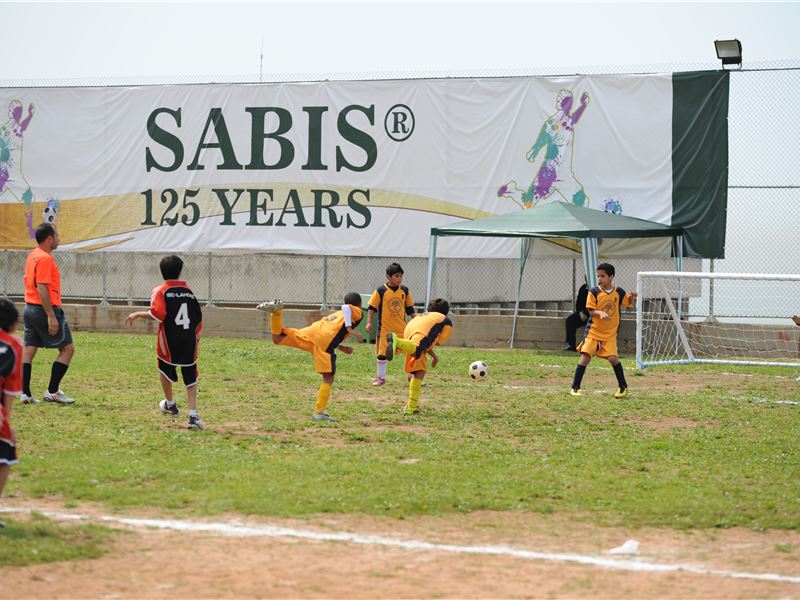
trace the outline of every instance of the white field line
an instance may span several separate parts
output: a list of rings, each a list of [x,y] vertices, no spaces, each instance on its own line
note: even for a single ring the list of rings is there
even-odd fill
[[[319,532],[266,525],[244,525],[229,523],[209,523],[164,519],[147,519],[106,516],[98,516],[40,511],[26,508],[2,507],[0,513],[30,513],[37,512],[53,519],[92,521],[123,524],[130,526],[180,531],[210,533],[234,537],[254,537],[295,538],[319,541],[330,541],[428,551],[464,554],[505,556],[524,559],[574,563],[629,571],[666,573],[679,572],[730,578],[795,583],[800,584],[800,576],[790,576],[771,573],[754,573],[720,570],[691,565],[651,563],[639,560],[606,558],[601,556],[533,551],[503,546],[468,546],[399,539],[343,532]]]

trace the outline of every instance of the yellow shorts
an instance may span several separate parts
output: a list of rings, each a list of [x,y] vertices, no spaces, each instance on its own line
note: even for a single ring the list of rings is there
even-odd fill
[[[421,357],[417,359],[412,355],[406,355],[404,366],[404,372],[408,373],[412,373],[420,371],[427,371],[427,353],[423,353]]]
[[[300,330],[292,328],[284,328],[282,333],[286,336],[278,344],[296,348],[313,354],[316,372],[323,374],[335,374],[335,354],[316,344]]]
[[[581,353],[585,353],[591,356],[596,356],[604,358],[617,355],[617,343],[616,338],[602,342],[591,338],[587,338],[577,346],[577,351]]]

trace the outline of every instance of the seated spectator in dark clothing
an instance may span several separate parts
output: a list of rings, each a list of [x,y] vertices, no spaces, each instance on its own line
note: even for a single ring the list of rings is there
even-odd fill
[[[568,316],[565,320],[566,337],[565,342],[568,345],[562,350],[569,351],[576,351],[576,331],[585,326],[588,319],[588,314],[586,310],[586,305],[588,293],[587,285],[584,283],[579,289],[576,300],[575,308],[575,312]]]

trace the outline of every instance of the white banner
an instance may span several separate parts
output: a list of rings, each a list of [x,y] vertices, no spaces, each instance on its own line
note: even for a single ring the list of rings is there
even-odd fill
[[[668,74],[564,77],[131,87],[0,89],[0,106],[7,116],[0,132],[0,247],[31,248],[32,231],[41,220],[56,220],[64,248],[121,250],[196,251],[251,249],[333,255],[428,256],[429,228],[560,200],[669,224],[672,213],[672,76]],[[449,242],[441,249],[445,256],[518,257],[518,242],[467,238]]]

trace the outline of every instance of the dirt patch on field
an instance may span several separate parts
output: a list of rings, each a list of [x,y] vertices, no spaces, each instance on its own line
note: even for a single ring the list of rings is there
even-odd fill
[[[33,598],[212,598],[216,597],[411,598],[451,597],[468,598],[596,597],[607,598],[738,598],[743,597],[800,598],[800,584],[684,572],[653,573],[549,560],[450,552],[440,549],[411,549],[376,545],[289,538],[238,537],[128,527],[130,534],[115,537],[111,551],[103,559],[3,568],[1,596]],[[631,538],[640,541],[640,556],[626,558],[662,565],[688,565],[727,572],[770,573],[800,576],[800,533],[787,531],[761,532],[739,529],[687,532],[653,529],[600,528],[579,518],[547,515],[485,512],[445,517],[421,517],[403,520],[348,515],[297,520],[248,517],[246,523],[320,532],[346,532],[451,545],[507,546],[518,549],[611,558],[607,551]],[[99,515],[103,509],[85,504],[67,511],[56,501],[26,501],[16,498],[13,503],[43,510]],[[241,515],[222,515],[203,521],[244,523]],[[162,517],[155,510],[136,514],[141,517]]]
[[[696,421],[684,418],[676,417],[667,417],[662,419],[638,420],[629,420],[625,421],[626,424],[643,426],[649,429],[657,431],[665,431],[675,429],[693,429],[699,427],[716,427],[715,422],[705,421]]]

